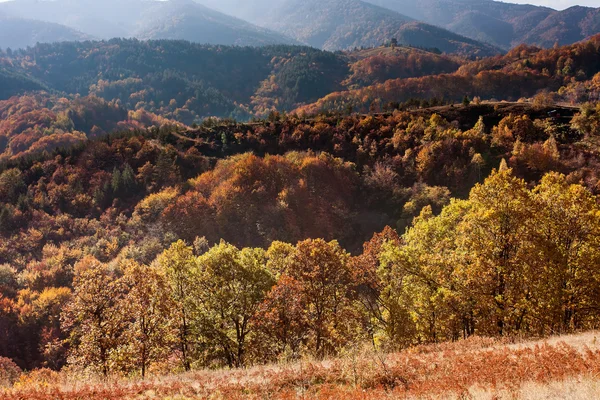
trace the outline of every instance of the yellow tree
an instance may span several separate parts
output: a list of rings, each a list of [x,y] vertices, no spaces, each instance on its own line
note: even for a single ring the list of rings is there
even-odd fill
[[[266,256],[264,250],[252,248],[239,249],[232,245],[222,241],[219,245],[215,246],[206,253],[198,258],[198,267],[194,275],[197,286],[195,297],[195,322],[200,340],[204,342],[207,361],[214,357],[222,356],[229,367],[239,367],[245,364],[248,337],[253,333],[252,320],[266,295],[275,283],[274,277],[266,267]]]
[[[583,135],[592,136],[600,134],[600,102],[594,104],[588,103],[583,105],[580,113],[574,116],[571,123],[571,127],[579,132]]]
[[[381,233],[375,234],[371,240],[364,244],[362,255],[350,259],[357,282],[357,298],[366,313],[366,327],[375,346],[400,347],[408,342],[412,341],[414,336],[408,308],[404,302],[405,292],[402,287],[402,278],[395,275],[403,257],[399,253],[402,246],[401,240],[396,232],[387,226]],[[383,256],[384,252],[388,252],[388,257],[384,260]]]
[[[70,339],[72,350],[70,362],[83,367],[90,367],[99,369],[103,376],[107,377],[114,362],[114,357],[117,349],[125,343],[123,332],[127,329],[129,322],[127,313],[120,309],[121,301],[125,297],[127,289],[124,281],[114,271],[89,255],[76,265],[72,299],[61,316],[63,329],[71,332]]]
[[[174,334],[170,317],[172,311],[176,306],[171,296],[169,284],[164,274],[156,268],[141,265],[133,261],[127,261],[124,267],[124,279],[129,288],[127,295],[123,297],[121,304],[121,310],[126,310],[131,320],[124,335],[127,343],[125,351],[127,355],[126,369],[138,368],[143,379],[146,375],[147,369],[152,363],[163,360],[169,353],[174,340]]]
[[[597,270],[600,259],[600,213],[596,197],[581,185],[569,183],[564,175],[551,173],[545,176],[533,192],[534,205],[535,209],[536,257],[540,265],[540,274],[535,298],[538,311],[538,318],[546,324],[546,328],[562,332],[586,327],[585,323],[595,319],[600,306],[600,275]]]
[[[421,342],[433,342],[450,339],[458,339],[461,335],[468,336],[474,333],[472,310],[473,302],[455,275],[462,261],[461,256],[457,249],[457,227],[471,207],[468,201],[454,200],[437,216],[433,215],[430,207],[425,207],[419,217],[415,218],[413,225],[403,237],[404,245],[398,246],[388,242],[381,257],[382,264],[378,272],[379,278],[385,285],[381,297],[388,310],[386,314],[389,338],[394,342],[408,345]]]
[[[20,291],[18,299],[17,306],[20,310],[20,321],[26,334],[36,336],[33,340],[38,342],[40,357],[43,361],[43,366],[48,368],[59,369],[63,366],[66,361],[66,346],[65,339],[67,335],[61,328],[60,316],[62,311],[72,298],[72,291],[68,288],[63,287],[59,288],[49,287],[40,292],[33,291],[26,289]]]
[[[481,184],[475,186],[469,197],[470,209],[457,228],[458,251],[462,259],[457,273],[477,305],[476,316],[479,320],[480,333],[494,333],[502,335],[507,332],[520,330],[530,307],[533,274],[531,261],[527,256],[531,244],[529,224],[533,209],[530,193],[524,181],[515,177],[510,169],[504,168],[499,171],[495,171]]]
[[[297,244],[296,248],[289,258],[288,262],[287,275],[295,281],[300,292],[298,296],[305,305],[305,319],[309,333],[309,344],[317,356],[322,357],[329,353],[334,353],[340,346],[352,339],[350,335],[351,325],[355,324],[356,315],[352,309],[356,282],[349,263],[349,254],[342,249],[336,241],[326,242],[320,239],[303,241]]]
[[[195,258],[192,247],[188,246],[181,240],[172,244],[170,248],[164,251],[156,260],[157,268],[165,274],[170,287],[172,299],[176,305],[173,311],[172,315],[177,331],[177,344],[184,369],[187,371],[191,369],[191,344],[192,338],[191,321],[194,310],[193,298],[195,294],[195,290],[194,273],[197,268],[196,258]]]

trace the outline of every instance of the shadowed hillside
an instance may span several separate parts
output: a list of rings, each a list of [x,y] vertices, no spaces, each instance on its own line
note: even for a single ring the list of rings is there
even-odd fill
[[[556,43],[563,45],[571,44],[587,38],[600,32],[599,17],[600,9],[576,6],[562,11],[557,11],[550,8],[496,1],[482,0],[427,0],[415,2],[408,0],[367,0],[368,2],[400,12],[419,20],[445,28],[462,35],[508,49],[523,43],[551,48]]]

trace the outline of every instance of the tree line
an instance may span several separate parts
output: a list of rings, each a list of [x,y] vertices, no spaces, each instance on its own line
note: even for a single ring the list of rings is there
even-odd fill
[[[503,164],[482,183],[475,186],[466,200],[454,200],[437,215],[426,206],[402,237],[389,227],[365,244],[362,254],[352,256],[335,241],[309,239],[293,245],[274,241],[269,248],[239,248],[223,241],[210,248],[205,238],[197,238],[192,245],[178,240],[147,266],[124,258],[119,264],[102,263],[90,256],[76,263],[73,289],[61,318],[61,328],[68,333],[68,362],[101,373],[146,374],[159,366],[185,370],[201,367],[236,367],[297,358],[307,355],[320,358],[335,355],[347,347],[367,342],[380,349],[393,350],[418,344],[463,339],[473,335],[492,336],[514,335],[537,336],[597,328],[600,305],[599,243],[600,237],[600,208],[594,194],[558,173],[549,173],[532,189]]]

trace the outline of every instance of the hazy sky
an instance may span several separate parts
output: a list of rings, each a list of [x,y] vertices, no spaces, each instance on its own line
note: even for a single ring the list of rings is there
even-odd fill
[[[600,0],[504,0],[502,1],[510,3],[531,4],[551,7],[557,9],[564,9],[576,5],[595,7],[600,7]],[[7,0],[0,0],[0,2],[5,1],[9,1]]]
[[[551,7],[557,9],[564,9],[576,5],[596,7],[600,7],[600,0],[505,0],[505,2],[527,4],[531,4]]]

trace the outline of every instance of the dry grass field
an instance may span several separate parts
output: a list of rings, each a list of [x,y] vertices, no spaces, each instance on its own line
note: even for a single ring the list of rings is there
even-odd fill
[[[559,337],[536,341],[500,340],[475,338],[460,342],[416,347],[399,353],[383,354],[366,349],[347,352],[343,357],[322,361],[307,360],[294,363],[225,371],[197,371],[189,373],[138,380],[87,381],[63,374],[48,372],[22,376],[14,387],[0,392],[0,398],[8,400],[25,399],[113,400],[122,399],[166,399],[177,400],[200,399],[454,399],[590,399],[600,397],[600,344],[597,339],[600,331]]]

